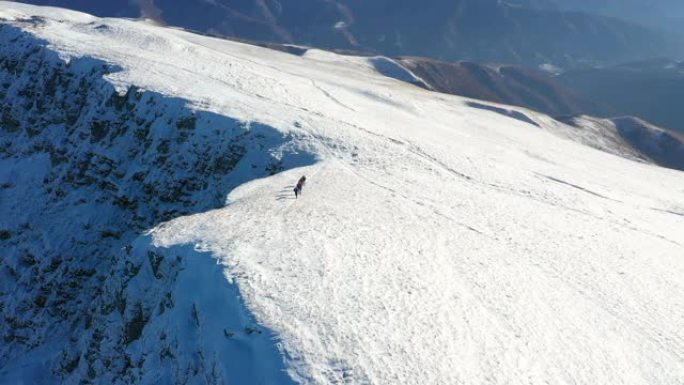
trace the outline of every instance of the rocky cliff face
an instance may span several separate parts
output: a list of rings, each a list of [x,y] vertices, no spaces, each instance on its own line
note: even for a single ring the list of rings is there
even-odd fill
[[[224,195],[239,183],[311,161],[305,153],[297,152],[290,139],[268,127],[196,110],[185,101],[133,87],[118,90],[105,78],[122,69],[91,57],[62,58],[48,48],[45,43],[15,27],[0,24],[0,206],[0,311],[4,320],[0,324],[0,377],[10,381],[85,383],[93,381],[112,383],[138,383],[153,377],[168,383],[185,383],[200,379],[210,383],[225,383],[229,377],[225,365],[237,365],[244,372],[254,365],[249,358],[250,346],[272,346],[268,336],[243,311],[234,288],[226,287],[220,268],[188,257],[193,251],[156,250],[141,233],[164,220],[214,208],[224,203]],[[221,280],[224,291],[215,293],[233,299],[220,324],[205,320],[203,311],[211,305],[191,296],[193,277]],[[210,329],[218,329],[228,342],[216,348],[204,335]],[[222,363],[224,349],[236,349],[245,362]],[[25,378],[3,378],[22,372]],[[256,372],[268,372],[263,365]],[[154,365],[165,360],[168,365]]]

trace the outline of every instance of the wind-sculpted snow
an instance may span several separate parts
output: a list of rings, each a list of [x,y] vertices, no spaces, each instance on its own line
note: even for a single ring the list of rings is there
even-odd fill
[[[502,108],[507,114],[469,106],[471,100],[430,92],[379,74],[363,60],[310,49],[303,57],[131,21],[95,18],[76,13],[1,2],[0,79],[4,109],[0,133],[0,238],[2,254],[0,381],[37,383],[456,384],[676,384],[684,382],[684,259],[684,174],[602,152],[568,139],[573,128],[531,111],[519,112],[539,126],[514,118],[521,109]],[[292,186],[303,174],[308,177],[301,196],[295,201]]]

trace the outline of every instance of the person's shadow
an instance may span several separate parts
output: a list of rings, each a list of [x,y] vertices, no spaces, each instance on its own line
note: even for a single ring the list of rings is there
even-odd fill
[[[279,192],[277,196],[276,195],[276,200],[286,200],[284,199],[292,200],[297,199],[294,195],[294,185],[289,185],[291,186],[286,186],[281,190]]]

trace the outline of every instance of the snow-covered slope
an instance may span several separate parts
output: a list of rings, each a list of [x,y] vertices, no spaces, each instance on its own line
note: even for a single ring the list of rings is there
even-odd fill
[[[299,56],[130,21],[98,18],[73,12],[0,2],[0,95],[4,104],[0,126],[0,240],[2,246],[0,382],[11,383],[462,384],[684,384],[684,174],[609,154],[565,138],[572,128],[539,114],[430,92],[382,75],[362,60],[318,51]],[[299,200],[293,200],[292,185],[303,174],[309,179]]]

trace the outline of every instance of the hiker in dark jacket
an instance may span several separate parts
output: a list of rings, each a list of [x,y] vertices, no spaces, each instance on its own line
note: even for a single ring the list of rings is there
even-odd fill
[[[295,196],[297,199],[299,194],[300,196],[303,187],[306,181],[306,177],[304,176],[302,176],[297,183],[296,187],[294,189]]]

